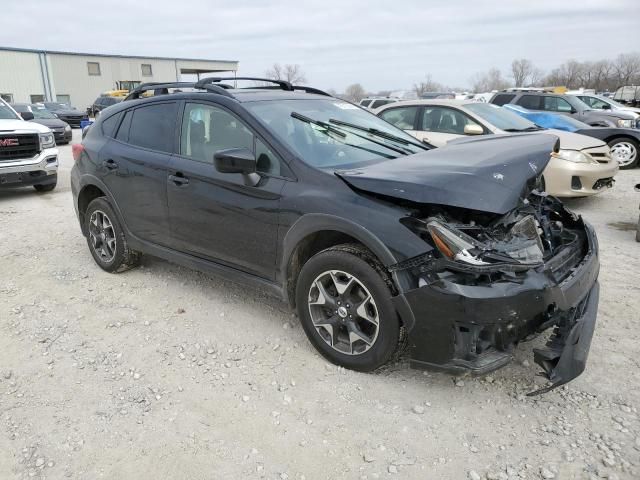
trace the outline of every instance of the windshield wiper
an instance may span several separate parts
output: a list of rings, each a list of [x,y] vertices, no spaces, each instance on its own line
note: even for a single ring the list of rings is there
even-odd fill
[[[292,112],[291,117],[310,124],[316,125],[322,128],[321,132],[325,134],[331,138],[335,139],[335,136],[339,137],[338,141],[347,146],[366,151],[390,159],[396,158],[395,156],[387,154],[358,145],[353,144],[345,141],[346,133],[325,122],[313,119],[297,112]],[[406,153],[397,149],[384,144],[373,141],[369,139],[372,143],[380,145],[399,153]]]
[[[347,127],[362,131],[378,137],[393,141],[402,145],[408,146],[409,145],[419,147],[424,150],[429,150],[426,146],[422,145],[417,142],[413,142],[405,139],[401,137],[395,135],[375,128],[362,126],[355,124],[336,119],[329,119],[329,123],[340,126]]]

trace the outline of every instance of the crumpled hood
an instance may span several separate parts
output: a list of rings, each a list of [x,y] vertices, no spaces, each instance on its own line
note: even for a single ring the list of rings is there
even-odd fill
[[[355,189],[389,197],[393,197],[423,204],[439,204],[500,214],[504,214],[516,207],[521,199],[528,194],[527,184],[543,171],[550,159],[550,153],[557,148],[558,138],[550,134],[495,135],[457,141],[444,147],[359,168],[334,172]]]

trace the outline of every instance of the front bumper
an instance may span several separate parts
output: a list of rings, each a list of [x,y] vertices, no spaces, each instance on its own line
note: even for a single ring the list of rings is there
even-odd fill
[[[583,372],[595,324],[598,301],[598,282],[599,265],[596,236],[591,227],[585,224],[588,242],[588,253],[566,278],[557,283],[547,265],[527,272],[524,278],[516,282],[502,281],[480,286],[459,284],[441,280],[403,293],[393,298],[398,310],[408,304],[416,323],[409,333],[411,365],[417,368],[433,367],[456,373],[469,372],[483,374],[501,367],[511,362],[513,350],[518,343],[552,327],[557,327],[546,348],[535,351],[534,360],[541,365],[554,387],[570,381]]]
[[[544,171],[545,189],[548,194],[558,197],[580,197],[594,195],[602,192],[613,186],[613,178],[618,172],[619,168],[616,161],[611,161],[607,163],[596,164],[576,163],[556,158],[552,158]]]
[[[58,167],[58,150],[54,148],[44,150],[34,157],[28,159],[4,160],[0,162],[0,189],[50,183],[56,178]]]
[[[69,143],[72,139],[72,130],[56,129],[53,132],[55,140],[57,145],[64,143],[64,144]]]

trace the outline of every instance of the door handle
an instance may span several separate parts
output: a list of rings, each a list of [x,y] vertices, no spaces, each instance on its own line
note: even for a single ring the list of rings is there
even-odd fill
[[[170,174],[168,177],[169,181],[171,181],[178,186],[183,186],[188,184],[189,183],[189,179],[185,177],[179,172],[178,172],[174,175]]]
[[[102,164],[105,167],[112,170],[118,168],[118,164],[112,159],[110,159],[103,161]]]

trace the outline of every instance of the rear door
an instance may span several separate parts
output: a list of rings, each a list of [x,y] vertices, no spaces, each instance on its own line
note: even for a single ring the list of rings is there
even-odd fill
[[[98,166],[103,180],[115,198],[127,228],[138,238],[160,245],[170,245],[170,232],[168,215],[166,182],[170,158],[174,149],[176,136],[177,104],[174,100],[140,106],[120,113],[121,117],[113,139],[107,142],[100,153],[101,162]]]
[[[220,263],[268,279],[274,278],[275,272],[279,210],[281,192],[286,182],[286,166],[265,140],[258,136],[234,114],[221,106],[209,103],[185,102],[183,110],[178,154],[172,159],[167,180],[169,213],[172,232],[177,250]],[[248,185],[242,174],[227,174],[218,172],[214,166],[213,157],[215,152],[231,148],[247,148],[255,153],[261,178],[257,185]]]

